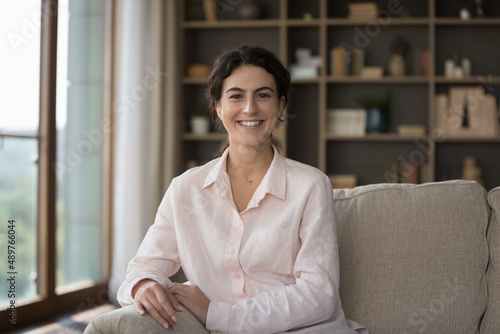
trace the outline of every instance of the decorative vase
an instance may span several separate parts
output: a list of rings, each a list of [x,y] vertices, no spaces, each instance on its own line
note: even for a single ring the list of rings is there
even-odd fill
[[[406,73],[406,65],[404,57],[400,54],[393,54],[390,61],[389,67],[389,71],[390,75],[395,76],[404,76]]]
[[[366,110],[366,133],[380,133],[387,132],[388,128],[388,112],[379,108],[371,108]]]
[[[482,185],[484,185],[482,176],[482,172],[481,168],[477,165],[476,159],[473,157],[467,156],[469,157],[465,157],[464,162],[462,173],[462,179],[466,180],[475,181]]]
[[[192,116],[190,120],[191,132],[194,134],[205,134],[209,133],[210,129],[210,123],[211,123],[209,118],[201,116]]]
[[[260,17],[261,11],[259,4],[252,0],[244,0],[241,4],[237,6],[236,11],[238,18],[246,20],[257,19]]]

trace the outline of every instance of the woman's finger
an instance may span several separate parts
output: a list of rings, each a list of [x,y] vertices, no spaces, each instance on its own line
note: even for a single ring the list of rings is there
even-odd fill
[[[135,309],[138,314],[143,315],[145,314],[145,311],[141,303],[135,300],[134,299],[133,305]]]
[[[148,305],[148,302],[145,306],[148,313],[159,325],[166,329],[170,328],[171,326],[174,330],[178,328],[177,327],[176,323],[166,315],[163,316],[159,313],[157,309],[153,304],[149,303]],[[167,319],[165,319],[165,316],[166,316]]]

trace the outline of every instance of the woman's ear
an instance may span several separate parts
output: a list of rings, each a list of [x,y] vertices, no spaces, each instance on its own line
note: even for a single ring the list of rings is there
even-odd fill
[[[213,104],[216,111],[218,117],[222,120],[221,115],[220,105],[218,101],[214,101]]]
[[[280,100],[279,106],[280,114],[280,118],[283,114],[286,106],[286,101],[284,96],[282,96]]]

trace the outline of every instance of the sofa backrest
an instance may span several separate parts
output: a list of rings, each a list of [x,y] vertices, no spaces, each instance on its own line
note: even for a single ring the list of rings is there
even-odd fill
[[[488,232],[488,240],[490,252],[490,259],[486,275],[488,288],[488,307],[481,325],[481,334],[496,334],[500,333],[500,186],[488,192],[488,200],[492,210]]]
[[[474,182],[462,181],[446,181],[420,185],[398,184],[382,184],[363,186],[352,189],[334,189],[334,204],[338,233],[341,276],[340,289],[342,304],[347,318],[358,322],[368,327],[371,334],[454,333],[476,333],[487,305],[486,272],[489,256],[487,239],[486,235],[490,210],[485,189]]]

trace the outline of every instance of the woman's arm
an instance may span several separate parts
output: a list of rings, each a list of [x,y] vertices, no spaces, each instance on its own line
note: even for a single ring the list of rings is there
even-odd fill
[[[166,288],[172,284],[169,277],[179,270],[180,264],[174,225],[171,217],[172,209],[172,192],[173,186],[171,186],[165,195],[159,208],[154,223],[149,229],[136,255],[128,265],[126,279],[121,285],[118,292],[118,300],[122,306],[133,304],[138,313],[142,315],[147,312],[161,325],[166,328],[171,327],[176,328],[176,319],[175,312],[181,311],[178,301]]]

